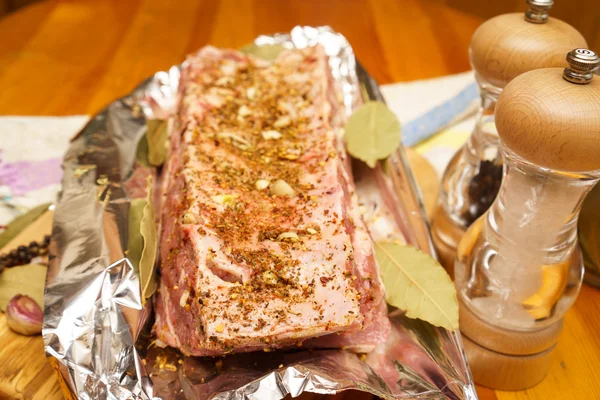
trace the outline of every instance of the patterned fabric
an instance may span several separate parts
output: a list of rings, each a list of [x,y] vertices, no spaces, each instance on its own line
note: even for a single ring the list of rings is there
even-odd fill
[[[39,204],[54,201],[62,175],[60,164],[70,138],[79,131],[88,120],[89,116],[51,117],[16,117],[0,117],[0,226],[5,225],[18,215]],[[473,116],[478,104],[477,88],[472,73],[469,72],[440,78],[381,86],[382,91],[390,108],[398,115],[403,127],[403,143],[408,146],[413,146],[433,164],[440,175],[451,157],[469,135],[474,124]]]
[[[20,214],[37,205],[54,201],[60,186],[62,171],[60,167],[61,161],[70,139],[74,134],[82,128],[90,117],[84,116],[72,116],[68,117],[0,117],[0,225],[4,225]]]

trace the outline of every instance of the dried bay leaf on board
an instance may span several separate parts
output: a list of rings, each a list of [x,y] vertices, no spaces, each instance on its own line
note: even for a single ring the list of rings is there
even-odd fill
[[[49,207],[52,203],[47,203],[38,206],[30,210],[26,213],[17,217],[11,221],[4,231],[0,235],[0,248],[4,247],[8,243],[22,231],[28,226],[44,214],[44,213]],[[13,249],[7,249],[9,251]]]
[[[44,300],[44,290],[47,270],[46,266],[38,264],[27,264],[23,265],[6,268],[0,273],[0,310],[5,311],[7,304],[14,296],[20,294],[30,296],[43,310]]]
[[[369,101],[352,113],[345,126],[345,138],[347,150],[353,157],[365,162],[369,167],[374,168],[377,161],[385,159],[397,149],[401,141],[401,128],[400,123],[396,116],[384,103],[377,101]]]
[[[158,236],[155,211],[153,197],[153,179],[150,175],[147,179],[147,197],[143,209],[140,224],[140,233],[143,239],[143,246],[140,257],[139,266],[139,271],[141,290],[143,303],[145,303],[145,299],[149,298],[156,291],[156,278],[155,267],[157,255]]]
[[[166,143],[168,138],[167,121],[160,119],[148,119],[146,122],[147,128],[146,137],[148,148],[148,161],[150,165],[157,167],[163,165],[166,160],[167,154],[167,150]]]
[[[256,57],[264,60],[271,61],[275,60],[284,49],[285,51],[285,47],[277,44],[267,45],[257,45],[253,43],[241,48],[238,50],[244,53],[252,55]]]
[[[450,330],[458,330],[458,303],[455,287],[450,277],[441,265],[430,256],[411,246],[393,242],[375,241],[376,257],[381,270],[381,274],[386,293],[386,299],[389,304],[405,311],[408,318],[417,318]]]

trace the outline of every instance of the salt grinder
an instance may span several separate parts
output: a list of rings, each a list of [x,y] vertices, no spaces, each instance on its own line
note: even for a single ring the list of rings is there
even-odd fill
[[[460,325],[469,362],[476,382],[485,386],[503,390],[520,390],[535,385],[547,374],[551,354],[562,329],[563,317],[574,302],[581,286],[583,266],[577,235],[578,216],[584,198],[600,177],[600,79],[593,77],[592,70],[600,65],[600,59],[593,51],[577,48],[567,54],[568,68],[548,68],[527,72],[515,78],[505,87],[498,100],[496,108],[496,124],[500,141],[500,151],[504,159],[504,175],[498,195],[489,210],[469,228],[459,244],[455,266],[455,280],[460,306]]]
[[[554,3],[550,0],[528,0],[529,9],[525,14],[517,13],[506,14],[495,17],[482,24],[473,35],[469,51],[470,59],[480,89],[481,103],[476,120],[476,125],[469,139],[453,157],[443,176],[437,208],[432,221],[432,235],[442,263],[451,275],[457,245],[466,230],[491,204],[496,196],[502,176],[502,161],[498,151],[498,140],[494,117],[494,110],[498,96],[507,83],[520,74],[535,69],[550,67],[567,67],[563,57],[570,49],[587,47],[586,41],[577,30],[564,22],[548,16],[548,11]]]

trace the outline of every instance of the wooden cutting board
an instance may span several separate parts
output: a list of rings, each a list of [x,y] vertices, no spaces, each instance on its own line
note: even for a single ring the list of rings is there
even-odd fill
[[[41,336],[27,337],[12,332],[7,325],[5,315],[0,313],[0,399],[20,399],[59,400],[64,398],[59,386],[55,371],[50,365],[44,355],[43,342]]]
[[[8,327],[5,314],[0,313],[0,400],[8,399],[59,400],[64,398],[60,389],[55,371],[50,365],[44,355],[44,347],[41,335],[29,337],[14,333]],[[0,255],[21,245],[26,245],[32,241],[39,241],[51,231],[53,212],[47,211],[0,250]]]

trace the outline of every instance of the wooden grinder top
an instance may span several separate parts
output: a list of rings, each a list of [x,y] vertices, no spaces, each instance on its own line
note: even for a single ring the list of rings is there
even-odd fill
[[[548,11],[553,4],[553,0],[528,0],[529,9],[525,14],[517,13],[504,14],[493,18],[482,24],[473,35],[470,47],[470,58],[472,66],[480,77],[485,81],[499,88],[504,88],[512,79],[525,72],[540,68],[557,67],[567,67],[563,55],[575,48],[587,48],[587,43],[581,34],[574,28],[565,22],[548,16]]]
[[[506,147],[529,162],[544,167],[564,171],[581,173],[600,170],[600,77],[593,78],[592,70],[600,65],[600,58],[592,51],[585,49],[575,49],[567,54],[568,68],[548,68],[531,71],[519,76],[509,83],[500,94],[496,108],[496,124],[500,138]]]

